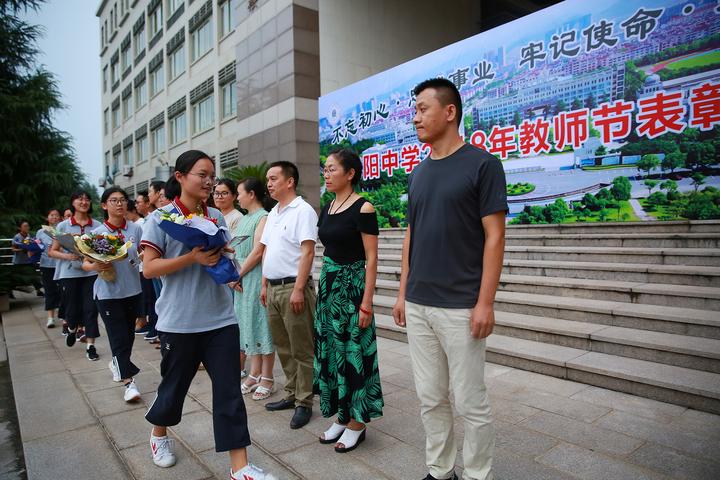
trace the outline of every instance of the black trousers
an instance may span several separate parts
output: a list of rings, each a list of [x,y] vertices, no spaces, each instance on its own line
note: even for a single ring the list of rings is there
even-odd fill
[[[97,338],[100,336],[97,319],[98,313],[96,304],[93,298],[93,286],[96,279],[95,275],[91,276],[61,279],[61,286],[62,284],[66,319],[71,330],[75,330],[79,326],[85,327],[85,333],[88,338]]]
[[[237,325],[231,325],[219,329],[197,333],[175,333],[159,332],[162,350],[161,373],[162,379],[157,392],[157,396],[146,415],[146,419],[155,426],[172,426],[180,424],[184,400],[201,361],[212,381],[213,405],[213,423],[216,451],[220,452],[247,447],[251,444],[247,423],[247,414],[241,391],[239,356],[239,330]]]
[[[155,326],[158,318],[155,309],[155,304],[157,299],[153,285],[152,279],[145,278],[141,272],[140,274],[142,293],[142,307],[140,315],[146,315],[148,318],[148,324],[150,333],[156,333]]]
[[[54,310],[60,307],[61,289],[58,281],[54,280],[53,279],[55,272],[55,268],[51,267],[40,267],[41,277],[42,282],[45,294],[44,301],[45,299],[45,310]]]
[[[119,369],[122,379],[128,379],[139,373],[140,369],[130,360],[135,336],[135,322],[141,299],[141,294],[135,296],[119,299],[96,300],[98,309],[105,326],[112,354],[112,360]]]

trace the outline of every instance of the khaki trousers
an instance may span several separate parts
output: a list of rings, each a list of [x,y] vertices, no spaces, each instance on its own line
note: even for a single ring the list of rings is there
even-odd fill
[[[290,303],[290,296],[295,284],[278,285],[276,286],[268,285],[267,302],[267,312],[269,325],[275,347],[286,377],[285,392],[286,399],[295,401],[296,406],[313,407],[313,368],[314,350],[313,329],[316,301],[316,295],[313,282],[309,280],[304,291],[305,309],[299,314],[295,314],[292,310]]]
[[[409,346],[417,394],[420,401],[422,420],[426,434],[426,462],[431,476],[440,479],[449,478],[454,467],[457,449],[453,428],[453,413],[449,398],[450,388],[454,394],[454,404],[457,414],[464,420],[464,439],[463,448],[464,470],[462,478],[466,480],[493,480],[492,461],[495,442],[495,435],[489,402],[484,382],[485,340],[474,339],[470,334],[469,322],[471,309],[451,309],[425,306],[405,301],[406,322]]]

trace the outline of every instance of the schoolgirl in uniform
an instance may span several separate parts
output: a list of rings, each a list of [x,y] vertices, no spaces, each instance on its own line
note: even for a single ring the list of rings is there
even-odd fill
[[[141,370],[130,360],[135,334],[135,323],[141,300],[141,286],[137,268],[139,260],[137,248],[142,236],[141,227],[126,219],[128,196],[122,188],[115,186],[105,190],[101,198],[101,206],[105,213],[105,221],[101,226],[95,229],[93,233],[121,235],[132,244],[128,251],[128,258],[111,263],[93,262],[85,258],[82,269],[89,272],[100,272],[115,269],[115,281],[107,281],[99,275],[94,285],[93,294],[99,313],[104,322],[112,354],[109,366],[113,376],[113,381],[124,383],[123,397],[126,402],[140,401],[140,393],[133,378]]]
[[[58,309],[60,306],[60,295],[61,291],[59,283],[54,279],[56,267],[56,260],[47,256],[53,241],[50,235],[46,231],[41,228],[36,232],[36,238],[42,242],[45,247],[40,258],[39,265],[43,287],[45,294],[45,309],[47,313],[47,328],[54,328],[58,317]],[[61,218],[59,210],[55,209],[51,209],[48,213],[47,218],[47,225],[54,227],[59,223]]]
[[[56,267],[56,279],[60,281],[66,319],[68,323],[68,334],[66,338],[66,346],[71,347],[75,344],[79,327],[83,327],[86,338],[86,357],[93,362],[100,359],[94,344],[99,332],[97,318],[98,314],[96,305],[93,299],[93,286],[98,273],[91,271],[86,271],[82,269],[83,261],[78,255],[65,251],[61,247],[58,241],[54,240],[49,253],[50,257],[58,260]],[[92,206],[89,194],[83,191],[78,191],[71,196],[71,217],[57,225],[57,231],[61,233],[69,233],[75,235],[80,235],[91,232],[102,225],[91,217],[92,211]]]
[[[191,149],[178,157],[167,191],[179,190],[180,194],[172,202],[149,215],[143,227],[143,274],[149,278],[163,277],[163,287],[156,304],[158,319],[156,327],[161,341],[161,381],[155,399],[146,415],[146,419],[153,424],[150,443],[154,463],[161,467],[171,467],[176,461],[171,441],[167,438],[167,427],[177,425],[181,420],[184,399],[202,361],[212,381],[213,401],[213,421],[216,451],[229,451],[231,467],[231,479],[246,480],[275,480],[275,477],[248,463],[246,447],[250,445],[246,411],[241,392],[239,357],[240,352],[238,326],[234,314],[232,293],[228,285],[217,285],[203,267],[219,262],[222,249],[203,251],[199,248],[189,249],[180,242],[167,235],[159,226],[161,213],[200,214],[216,219],[218,226],[226,226],[221,212],[206,205],[216,183],[214,162],[205,153]]]

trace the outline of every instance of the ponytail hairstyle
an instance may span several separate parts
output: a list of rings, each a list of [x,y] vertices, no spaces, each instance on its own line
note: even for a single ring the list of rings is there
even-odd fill
[[[270,211],[274,207],[277,202],[271,198],[267,190],[266,184],[260,180],[254,177],[250,177],[240,181],[239,184],[243,187],[246,192],[253,192],[256,198],[261,204],[266,211]]]
[[[175,177],[174,173],[178,172],[183,174],[187,174],[199,160],[204,159],[211,161],[214,166],[214,161],[210,156],[203,152],[198,150],[190,150],[181,154],[176,161],[173,174],[165,183],[164,189],[165,191],[165,197],[170,200],[180,196],[182,192],[181,185]]]
[[[341,148],[331,151],[328,155],[328,157],[333,156],[341,165],[345,173],[349,172],[352,169],[354,173],[351,183],[353,187],[357,186],[360,182],[362,178],[362,163],[358,155],[352,150],[345,148]]]
[[[114,193],[119,193],[127,200],[129,205],[129,199],[128,195],[125,190],[118,186],[112,186],[104,191],[101,197],[101,203],[107,203],[110,196]],[[109,215],[106,209],[103,209],[104,219],[108,221]]]

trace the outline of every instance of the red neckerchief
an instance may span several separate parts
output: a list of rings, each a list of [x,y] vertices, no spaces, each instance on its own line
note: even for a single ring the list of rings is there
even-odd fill
[[[118,226],[112,225],[108,219],[104,223],[106,227],[111,231],[109,232],[116,232],[114,231],[120,232],[121,230],[125,230],[127,227],[127,223],[125,219],[123,219],[123,221],[122,225]]]
[[[74,215],[70,217],[70,224],[74,226],[79,226],[81,230],[80,233],[84,235],[85,228],[89,226],[92,226],[93,220],[92,222],[92,218],[89,218],[89,222],[87,224],[83,225],[76,221]]]
[[[176,196],[173,202],[174,206],[182,213],[182,215],[187,217],[189,215],[197,212],[193,212],[190,210],[181,202],[180,197]],[[202,202],[201,207],[202,205],[203,214],[205,217],[209,217],[207,206],[206,202]]]

